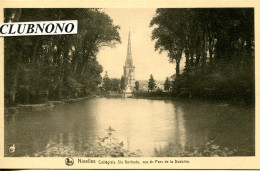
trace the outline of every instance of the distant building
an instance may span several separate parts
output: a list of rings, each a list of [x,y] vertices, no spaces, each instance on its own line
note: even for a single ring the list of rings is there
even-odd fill
[[[125,64],[124,68],[123,66],[124,72],[124,76],[125,80],[126,90],[130,89],[132,92],[135,86],[135,66],[133,64],[132,54],[131,51],[131,47],[130,32],[129,33],[128,41],[127,54]]]
[[[164,90],[164,84],[157,83],[156,86],[157,86],[156,89],[159,89]]]

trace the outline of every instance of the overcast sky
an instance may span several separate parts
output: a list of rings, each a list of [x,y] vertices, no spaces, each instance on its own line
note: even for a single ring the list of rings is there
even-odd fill
[[[164,80],[175,73],[175,64],[168,63],[168,58],[166,53],[159,54],[159,52],[154,50],[154,41],[151,41],[151,35],[153,28],[150,28],[149,25],[151,20],[155,14],[156,9],[139,9],[135,8],[131,9],[130,8],[126,9],[118,8],[120,9],[102,9],[112,18],[115,25],[119,25],[121,28],[119,31],[121,37],[122,43],[117,45],[115,48],[111,48],[107,47],[102,49],[99,53],[97,57],[99,63],[103,66],[104,70],[102,77],[106,70],[110,78],[120,78],[123,74],[123,66],[125,62],[127,51],[128,33],[130,28],[131,36],[132,55],[135,68],[135,80],[148,80],[150,75],[153,74],[155,80]]]

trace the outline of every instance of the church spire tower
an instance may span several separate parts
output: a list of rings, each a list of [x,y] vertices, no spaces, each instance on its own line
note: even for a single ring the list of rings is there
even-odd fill
[[[129,30],[128,43],[127,50],[127,54],[124,68],[124,75],[126,87],[126,89],[129,88],[132,92],[134,87],[135,81],[135,66],[133,64],[132,54],[131,47],[131,39],[130,32]]]
[[[130,39],[131,35],[130,37],[130,32],[129,30],[128,42],[127,53],[127,57],[130,57],[131,59],[131,37]]]

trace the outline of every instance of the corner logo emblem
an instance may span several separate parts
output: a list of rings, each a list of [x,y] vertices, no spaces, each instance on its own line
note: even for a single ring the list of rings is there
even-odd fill
[[[75,163],[74,162],[73,158],[69,157],[65,159],[65,163],[67,166],[71,166]]]

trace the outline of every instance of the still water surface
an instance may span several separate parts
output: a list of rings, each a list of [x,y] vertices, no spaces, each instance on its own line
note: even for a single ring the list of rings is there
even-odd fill
[[[165,100],[133,99],[116,99],[95,98],[71,104],[55,106],[52,110],[40,111],[36,111],[5,116],[5,156],[32,156],[41,151],[47,150],[49,146],[57,146],[56,151],[61,146],[64,151],[68,154],[80,155],[80,151],[84,150],[84,145],[88,143],[94,143],[98,136],[102,137],[106,136],[106,129],[110,126],[116,130],[113,134],[120,142],[123,141],[126,149],[133,151],[140,149],[144,157],[153,156],[154,148],[162,148],[170,144],[180,148],[199,146],[203,145],[212,139],[216,139],[218,145],[225,147],[237,148],[237,149],[254,151],[254,110],[253,108],[194,101],[185,102],[181,101]],[[16,144],[16,153],[10,154],[8,149],[12,144]]]

